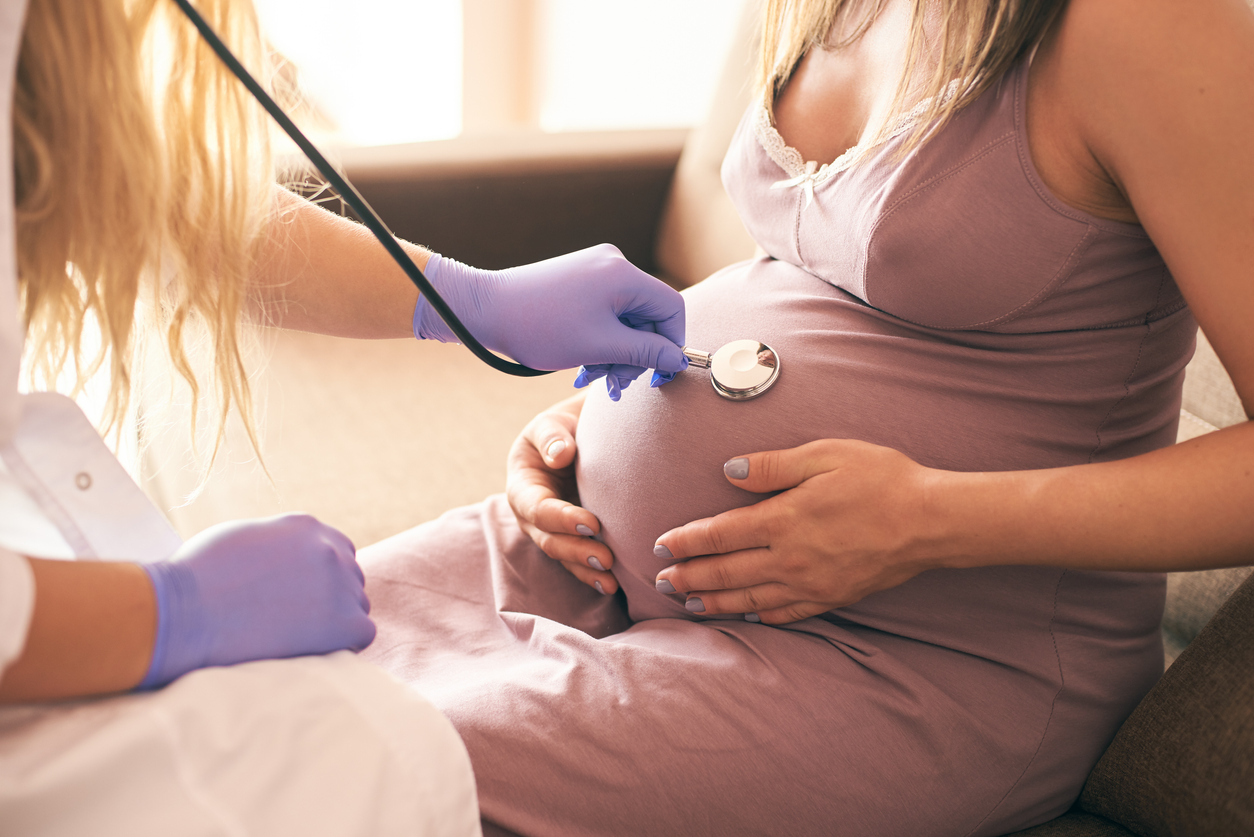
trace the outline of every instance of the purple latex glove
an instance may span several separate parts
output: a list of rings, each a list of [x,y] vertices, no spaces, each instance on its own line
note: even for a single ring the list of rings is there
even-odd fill
[[[157,634],[151,664],[139,688],[159,687],[196,668],[255,660],[327,653],[342,649],[361,650],[373,640],[375,632],[353,543],[343,534],[307,515],[293,514],[257,520],[234,521],[210,527],[187,541],[169,561],[142,565],[153,582],[158,610]]]
[[[649,367],[662,373],[655,384],[668,380],[688,365],[681,349],[684,339],[684,300],[678,292],[633,266],[613,245],[604,244],[540,262],[499,271],[480,270],[434,254],[423,272],[471,332],[487,347],[533,368],[553,370],[586,365],[576,382],[579,387],[605,375],[612,397]],[[413,316],[414,334],[420,338],[456,343],[456,337],[421,296]]]

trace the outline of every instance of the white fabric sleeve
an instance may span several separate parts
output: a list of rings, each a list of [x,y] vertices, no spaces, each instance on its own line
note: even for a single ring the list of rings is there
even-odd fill
[[[19,657],[24,647],[34,607],[35,587],[33,574],[27,559],[0,548],[0,680],[7,666]]]

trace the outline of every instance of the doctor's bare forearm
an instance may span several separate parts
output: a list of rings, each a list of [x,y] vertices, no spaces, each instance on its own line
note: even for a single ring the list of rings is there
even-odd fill
[[[941,566],[964,567],[999,564],[1049,565],[1092,570],[1172,571],[1246,565],[1254,560],[1254,422],[1247,422],[1170,447],[1120,461],[1037,471],[970,474],[934,471],[924,512],[927,547]]]
[[[34,612],[22,656],[5,671],[0,682],[0,703],[42,701],[126,691],[138,686],[150,663],[157,624],[156,602],[147,573],[137,564],[124,562],[31,560],[36,592]]]
[[[276,186],[275,210],[253,279],[253,287],[263,307],[259,317],[265,324],[290,329],[357,338],[412,338],[412,313],[418,297],[417,289],[367,229]],[[402,243],[420,269],[424,269],[431,253],[419,246]]]

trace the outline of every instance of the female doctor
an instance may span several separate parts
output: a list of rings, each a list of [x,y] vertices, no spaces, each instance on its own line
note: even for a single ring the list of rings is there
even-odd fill
[[[194,393],[213,387],[224,415],[233,403],[251,429],[248,386],[237,343],[242,319],[343,336],[454,339],[402,272],[362,228],[272,186],[264,117],[166,0],[0,0],[0,111],[14,119],[0,134],[0,595],[0,702],[22,705],[0,710],[0,830],[7,834],[475,833],[479,827],[468,760],[453,730],[434,708],[346,652],[366,647],[375,635],[352,545],[343,534],[305,515],[221,524],[182,544],[121,470],[73,403],[56,395],[16,393],[22,356],[50,381],[71,362],[81,380],[103,362],[113,378],[108,414],[115,422],[126,415],[135,345],[154,334]],[[582,381],[604,374],[612,394],[650,367],[657,385],[683,367],[683,299],[605,245],[508,271],[480,271],[407,244],[414,260],[482,343],[527,365],[548,370],[595,364]],[[202,15],[257,67],[262,44],[245,2],[201,0]],[[213,375],[194,373],[183,343],[198,328],[212,337]],[[99,322],[102,352],[94,358],[83,346],[84,318]]]

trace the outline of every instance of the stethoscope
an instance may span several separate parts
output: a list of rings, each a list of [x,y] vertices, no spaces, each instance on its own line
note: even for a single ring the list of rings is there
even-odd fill
[[[489,366],[511,375],[529,377],[551,374],[551,371],[539,370],[499,357],[484,347],[465,327],[400,245],[395,236],[350,182],[334,168],[245,68],[188,0],[174,0],[216,54],[300,149],[320,173],[382,245],[426,298],[428,303],[468,349]],[[737,340],[724,346],[712,354],[689,348],[683,348],[691,367],[709,368],[714,389],[720,396],[733,400],[747,400],[762,394],[779,378],[778,354],[767,345],[751,340]]]
[[[769,346],[756,340],[745,339],[729,342],[712,354],[689,348],[683,350],[690,363],[690,367],[709,368],[711,383],[716,393],[725,398],[736,401],[749,400],[762,394],[777,382],[780,372],[780,364],[777,352]]]

